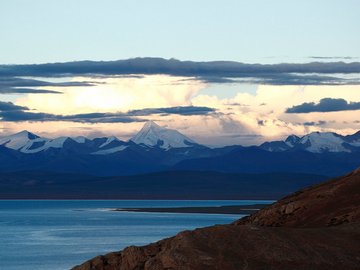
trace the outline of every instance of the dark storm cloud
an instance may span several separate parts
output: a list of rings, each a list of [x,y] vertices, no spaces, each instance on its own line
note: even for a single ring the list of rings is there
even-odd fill
[[[0,119],[3,121],[15,122],[24,121],[63,121],[87,123],[120,123],[141,122],[146,120],[137,117],[139,116],[148,116],[156,114],[163,114],[191,115],[204,115],[216,111],[212,108],[191,106],[163,108],[153,108],[138,110],[133,110],[126,113],[89,113],[70,115],[60,115],[37,112],[30,111],[27,107],[18,106],[10,102],[0,102]]]
[[[292,85],[325,84],[335,85],[342,84],[355,84],[360,83],[359,78],[347,79],[337,74],[343,74],[360,73],[360,62],[347,63],[341,62],[317,62],[301,64],[284,63],[278,64],[247,64],[238,62],[226,61],[199,62],[189,61],[180,61],[175,59],[151,58],[135,58],[133,59],[113,61],[85,61],[31,65],[4,65],[0,66],[0,77],[14,77],[18,76],[39,77],[95,76],[101,76],[155,74],[163,74],[177,76],[193,77],[211,83],[218,83],[247,82],[279,85],[294,84]]]
[[[301,113],[322,112],[347,111],[348,110],[360,110],[360,102],[349,102],[349,104],[346,100],[339,98],[341,99],[323,98],[325,99],[321,99],[319,103],[309,102],[311,103],[304,103],[300,105],[294,106],[291,108],[286,109],[286,113]]]
[[[319,120],[321,121],[315,122],[304,122],[303,125],[306,126],[322,126],[327,124],[327,122],[325,121]]]
[[[46,89],[39,89],[35,87],[63,87],[86,86],[93,86],[95,83],[83,82],[51,82],[40,80],[26,78],[12,77],[7,76],[3,77],[0,75],[0,94],[21,93],[42,93],[57,94],[62,92],[51,89],[52,90]],[[0,69],[0,73],[1,75],[1,67]]]
[[[133,110],[128,112],[129,115],[138,116],[142,116],[156,114],[167,114],[188,115],[202,115],[210,113],[215,111],[215,109],[207,107],[189,106],[181,106],[177,107],[159,108],[153,108],[137,110]]]
[[[145,120],[138,118],[134,117],[121,113],[91,113],[87,114],[82,114],[63,116],[60,115],[54,116],[54,118],[47,121],[68,121],[72,122],[91,123],[125,123],[138,122],[142,122]]]
[[[349,79],[338,76],[332,76],[301,74],[293,74],[282,73],[278,74],[274,74],[259,76],[259,78],[251,78],[247,80],[239,81],[244,83],[249,82],[258,84],[275,85],[353,85],[360,84],[360,78],[353,78]]]
[[[229,135],[223,135],[223,137],[234,138],[261,138],[264,136],[257,134],[231,134]]]
[[[62,92],[53,90],[40,89],[32,88],[26,88],[8,87],[0,87],[0,94],[23,94],[30,93],[37,94],[35,93],[42,94],[62,94]]]
[[[37,113],[29,112],[21,110],[14,110],[12,111],[0,111],[0,119],[3,121],[15,122],[22,121],[51,121],[49,120],[55,117],[55,115],[43,113]]]
[[[205,82],[212,83],[235,83],[246,84],[250,83],[254,84],[277,85],[355,85],[360,84],[360,78],[345,78],[342,76],[337,76],[305,74],[280,73],[278,74],[254,74],[253,77],[250,76],[246,78],[238,79],[240,78],[202,77],[196,77],[197,80],[201,80]]]
[[[41,80],[25,78],[13,77],[2,77],[0,76],[0,86],[17,87],[29,87],[52,86],[57,87],[61,86],[61,87],[82,86],[91,86],[95,84],[88,82],[85,81],[83,82],[50,82]],[[1,74],[1,68],[0,70],[0,74]]]
[[[144,121],[144,120],[137,118],[133,117],[129,117],[123,114],[101,113],[80,114],[74,115],[61,115],[51,114],[39,112],[35,112],[20,110],[14,110],[10,111],[0,111],[0,119],[3,121],[13,122],[30,121],[37,121],[41,122],[54,121],[64,121],[86,123],[126,123]]]
[[[28,110],[28,108],[26,107],[16,105],[11,102],[6,102],[0,101],[0,111],[11,111],[24,110]]]
[[[264,120],[257,120],[258,125],[261,126],[265,126],[266,121]]]
[[[36,76],[73,75],[96,74],[118,75],[123,74],[164,74],[186,76],[210,76],[214,75],[224,77],[228,77],[249,76],[255,74],[290,73],[360,73],[360,63],[346,63],[342,62],[328,63],[324,63],[318,62],[302,64],[246,64],[238,62],[226,61],[199,62],[187,61],[181,61],[174,59],[167,60],[160,58],[134,58],[134,59],[111,61],[84,61],[60,63],[29,65],[14,65],[0,66],[0,74],[12,76]]]
[[[349,60],[358,59],[358,57],[344,56],[311,56],[308,58],[312,59],[325,60]]]

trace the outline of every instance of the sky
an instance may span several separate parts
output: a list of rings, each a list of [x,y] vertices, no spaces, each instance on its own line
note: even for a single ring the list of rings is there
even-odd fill
[[[115,135],[124,140],[131,138],[147,120],[153,120],[162,126],[177,129],[197,141],[208,145],[257,144],[267,140],[282,139],[291,134],[303,135],[312,131],[335,132],[346,135],[360,130],[360,37],[358,33],[360,2],[356,0],[298,1],[284,0],[224,1],[135,1],[106,0],[102,1],[2,0],[0,6],[0,136],[26,129],[43,136],[82,135],[91,137]]]

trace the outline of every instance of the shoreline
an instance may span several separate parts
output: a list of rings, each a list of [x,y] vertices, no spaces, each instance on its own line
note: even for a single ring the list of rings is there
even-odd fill
[[[265,207],[271,204],[256,204],[252,205],[236,205],[222,206],[188,207],[168,207],[134,208],[117,208],[110,211],[129,212],[146,212],[151,213],[149,212],[156,213],[188,213],[211,214],[234,214],[249,215],[254,213]]]

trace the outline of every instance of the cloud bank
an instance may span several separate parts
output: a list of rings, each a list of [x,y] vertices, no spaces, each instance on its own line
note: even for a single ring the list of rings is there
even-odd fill
[[[274,65],[246,64],[234,62],[198,62],[171,60],[156,58],[140,58],[109,62],[80,62],[34,65],[0,66],[0,93],[22,91],[28,95],[13,95],[5,96],[7,102],[0,103],[0,126],[14,130],[27,129],[64,135],[64,128],[68,128],[67,134],[97,133],[116,134],[121,137],[133,134],[141,128],[142,121],[153,120],[181,131],[200,142],[213,145],[236,144],[252,144],[267,140],[279,139],[291,133],[300,135],[314,131],[334,131],[344,134],[353,133],[358,127],[354,110],[359,108],[359,63],[341,63],[278,64]],[[77,131],[74,125],[85,129]],[[323,113],[328,111],[338,112],[329,114]],[[63,130],[57,129],[60,124]],[[45,91],[43,95],[39,91]]]
[[[152,58],[134,58],[132,59],[113,61],[80,61],[74,62],[22,65],[0,65],[0,78],[35,77],[60,77],[83,76],[105,76],[128,75],[164,75],[190,77],[194,77],[205,82],[222,83],[227,83],[235,81],[240,82],[250,82],[273,85],[325,85],[356,84],[360,83],[359,76],[349,78],[339,75],[354,74],[360,74],[360,62],[344,63],[346,62],[317,62],[298,64],[292,63],[270,64],[247,64],[238,62],[228,61],[197,62],[191,61],[182,61],[174,59]],[[40,83],[41,82],[32,82],[33,84]],[[21,86],[19,82],[16,86]]]
[[[39,121],[43,122],[50,121],[63,121],[87,123],[122,123],[143,122],[147,119],[138,118],[138,116],[165,115],[185,115],[189,116],[196,115],[206,115],[215,111],[213,108],[205,107],[187,106],[181,107],[159,108],[153,108],[137,110],[132,110],[125,113],[88,113],[69,115],[61,115],[39,112],[32,112],[26,107],[16,105],[10,102],[0,102],[0,120],[10,122],[33,121]]]
[[[16,105],[11,102],[6,102],[0,101],[0,111],[15,111],[24,110],[28,110],[28,108],[24,106],[20,106]]]
[[[323,98],[317,104],[313,102],[305,103],[291,107],[286,110],[286,113],[301,113],[322,112],[330,112],[341,111],[356,110],[360,110],[360,102],[348,102],[344,99],[340,98],[336,99],[330,98]]]
[[[46,89],[38,89],[38,87],[50,87],[54,88],[61,87],[76,87],[80,86],[84,87],[89,86],[94,86],[94,83],[86,82],[49,82],[44,80],[40,80],[28,78],[23,78],[7,76],[1,76],[2,69],[0,65],[0,94],[11,94],[16,93],[14,94],[21,93],[23,94],[28,93],[37,93],[42,94],[46,93],[51,94],[59,94],[63,92],[59,91]]]

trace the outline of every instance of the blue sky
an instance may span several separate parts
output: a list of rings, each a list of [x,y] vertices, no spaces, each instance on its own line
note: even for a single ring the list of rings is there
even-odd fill
[[[153,56],[197,61],[228,60],[253,63],[302,62],[317,60],[307,58],[312,56],[331,57],[359,57],[360,39],[358,32],[360,25],[359,15],[360,1],[354,0],[301,1],[283,0],[254,0],[250,1],[230,0],[214,1],[190,0],[174,1],[104,0],[100,1],[90,0],[1,0],[0,5],[0,64],[59,62],[88,59],[95,60],[113,60],[144,56]]]
[[[220,1],[186,0],[179,1],[161,0],[0,0],[0,136],[26,129],[46,137],[86,135],[90,137],[114,135],[126,140],[135,134],[147,120],[154,120],[160,125],[176,129],[197,141],[208,145],[258,144],[264,141],[282,139],[291,134],[301,135],[316,131],[350,134],[360,130],[360,34],[360,0],[272,0],[224,0]],[[94,62],[72,62],[90,59]],[[208,62],[219,60],[226,62]]]

